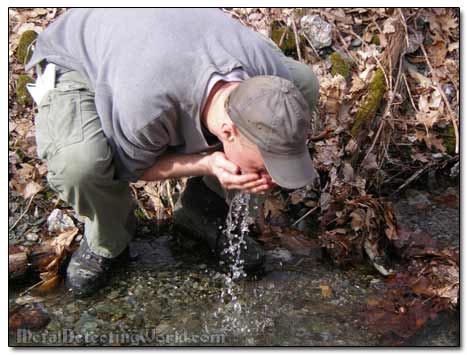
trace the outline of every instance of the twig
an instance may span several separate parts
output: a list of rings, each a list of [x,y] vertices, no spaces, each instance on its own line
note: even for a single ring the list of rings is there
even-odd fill
[[[16,226],[19,222],[26,214],[31,206],[32,202],[34,198],[38,192],[35,192],[31,197],[28,203],[26,208],[20,216],[9,230],[10,233]]]
[[[410,43],[408,34],[408,30],[406,21],[402,11],[399,7],[398,10],[399,14],[402,19],[402,21],[401,21],[405,31],[405,35],[407,48],[411,47],[410,46]]]
[[[292,224],[292,228],[293,227],[296,225],[305,218],[317,209],[319,208],[319,205],[311,209],[296,221]]]
[[[426,170],[433,165],[431,164],[427,164],[416,172],[403,184],[396,190],[393,194],[403,189],[404,188],[416,179]]]
[[[403,75],[404,80],[407,90],[411,103],[416,113],[418,110],[415,104],[411,93],[410,88],[407,81],[405,73]]]
[[[303,35],[306,40],[312,49],[314,53],[317,58],[320,58],[319,54],[315,47],[314,46],[311,41],[305,33]]]
[[[166,180],[165,182],[168,198],[172,211],[172,215],[175,208],[174,209],[174,204],[171,191],[170,190],[170,185],[169,180]]]
[[[440,85],[438,77],[431,64],[424,46],[421,42],[420,47],[425,57],[425,59],[432,75],[432,77],[436,85],[436,87],[444,101],[454,128],[455,138],[456,138],[455,153],[458,154],[459,152],[459,133],[457,124],[455,120],[454,114],[451,109],[449,101],[446,96]]]
[[[347,47],[348,46],[336,25],[335,28],[339,38],[343,45],[343,47],[345,51],[349,57],[350,58],[352,58],[355,62],[355,59],[350,52]]]
[[[21,297],[30,291],[34,288],[44,283],[45,281],[46,280],[42,280],[34,284],[19,294],[20,298]]]
[[[310,141],[318,141],[327,138],[332,132],[333,134],[335,130],[332,128],[327,128],[322,132],[318,134],[311,137],[310,136]]]
[[[299,61],[299,62],[303,62],[303,61],[300,48],[298,32],[296,26],[295,22],[295,18],[292,13],[291,19],[292,21],[292,26],[294,34],[296,47],[297,49],[297,53]]]

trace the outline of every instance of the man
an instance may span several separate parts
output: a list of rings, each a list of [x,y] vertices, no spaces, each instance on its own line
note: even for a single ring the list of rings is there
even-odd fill
[[[89,295],[103,285],[111,268],[125,257],[132,234],[131,226],[132,204],[128,183],[140,180],[153,181],[188,176],[201,177],[190,179],[175,211],[175,223],[206,241],[219,257],[223,238],[218,225],[226,214],[227,206],[221,198],[228,198],[228,191],[241,190],[256,194],[264,193],[276,184],[288,188],[297,188],[315,182],[316,174],[305,143],[311,110],[315,107],[318,97],[318,82],[308,67],[284,56],[273,42],[236,22],[217,9],[76,9],[66,13],[39,35],[34,54],[27,67],[54,63],[57,67],[56,88],[47,92],[40,103],[36,123],[38,155],[48,161],[48,180],[52,188],[80,214],[85,217],[85,237],[79,248],[73,255],[67,270],[67,283],[72,292],[79,296]],[[259,266],[264,261],[264,252],[253,238],[247,238],[247,250],[243,252],[247,269]],[[209,219],[209,209],[216,209],[218,219]]]

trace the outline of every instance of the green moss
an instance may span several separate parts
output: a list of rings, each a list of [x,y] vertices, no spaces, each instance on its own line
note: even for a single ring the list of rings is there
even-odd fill
[[[289,28],[285,27],[276,21],[272,26],[271,33],[271,38],[280,48],[286,56],[290,56],[296,59],[298,58],[297,50],[296,45],[294,32]],[[303,43],[304,38],[300,37],[299,43]],[[284,35],[284,38],[281,45],[281,40]]]
[[[29,30],[23,33],[20,38],[17,50],[16,51],[16,55],[17,61],[21,64],[25,65],[30,59],[32,55],[32,50],[31,45],[36,39],[38,35],[35,31]]]
[[[26,87],[26,84],[35,82],[34,81],[34,80],[27,75],[24,74],[19,76],[16,85],[16,100],[18,104],[25,106],[32,105],[32,99]]]
[[[372,36],[370,43],[373,44],[377,45],[378,47],[381,44],[379,36],[375,34],[375,35]]]
[[[331,73],[334,77],[335,76],[339,74],[343,76],[346,80],[349,76],[352,64],[352,62],[348,59],[343,57],[340,53],[336,52],[335,52],[330,55],[331,68]]]
[[[134,213],[137,218],[137,219],[141,220],[145,220],[146,218],[146,217],[143,211],[139,208],[138,208],[134,210]]]
[[[356,114],[353,126],[351,130],[351,134],[353,137],[357,137],[362,128],[367,127],[368,125],[375,115],[380,105],[386,90],[386,85],[383,71],[379,68],[375,73],[370,83],[367,94],[363,99],[361,105]]]
[[[43,193],[43,195],[45,200],[47,201],[51,201],[56,195],[56,193],[55,192],[51,190],[48,190]]]
[[[455,154],[456,139],[455,137],[454,126],[451,125],[447,127],[443,133],[443,144],[446,148],[448,154],[453,155]]]

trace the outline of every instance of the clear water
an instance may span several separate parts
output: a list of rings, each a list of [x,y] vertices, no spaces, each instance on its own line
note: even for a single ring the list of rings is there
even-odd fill
[[[265,262],[266,272],[261,278],[253,280],[238,278],[240,265],[234,266],[225,274],[219,271],[209,250],[182,250],[174,247],[174,238],[168,234],[134,239],[130,247],[132,255],[138,255],[127,268],[115,274],[109,284],[93,296],[82,300],[73,299],[64,286],[44,295],[33,289],[29,294],[43,298],[40,302],[48,312],[51,320],[47,327],[33,332],[40,341],[30,345],[61,345],[52,337],[41,338],[46,330],[52,335],[70,330],[75,334],[105,336],[110,333],[135,332],[156,329],[158,334],[167,338],[153,340],[141,345],[189,345],[238,346],[249,345],[272,346],[395,346],[393,335],[381,335],[378,330],[367,326],[365,309],[368,301],[383,297],[386,291],[384,280],[371,266],[346,269],[332,266],[315,256],[285,256],[277,251],[271,253]],[[453,244],[459,240],[458,221],[458,209],[442,205],[433,205],[431,210],[418,211],[405,198],[395,204],[401,217],[410,216],[411,223],[422,230],[437,230],[436,234]],[[420,346],[459,346],[459,316],[457,312],[447,319],[440,318],[433,327],[421,329],[419,337],[403,345]],[[238,200],[232,206],[232,211],[244,208],[243,212],[232,212],[230,226],[239,226],[238,216],[254,215],[254,206],[250,205],[251,210],[245,213],[247,196],[237,196]],[[220,342],[210,337],[207,341],[199,338],[181,341],[174,338],[175,332],[191,336],[224,334]],[[14,304],[26,286],[9,284],[9,306]],[[116,345],[98,337],[87,345]],[[323,296],[320,285],[328,285],[332,290],[331,296]],[[15,334],[9,333],[10,345],[19,344]],[[241,228],[231,228],[230,235],[237,235]],[[83,345],[83,342],[63,343],[63,345]],[[121,345],[138,345],[125,341]],[[238,235],[231,244],[237,245]]]
[[[245,304],[240,298],[242,292],[241,285],[237,282],[246,276],[244,268],[244,261],[242,257],[242,251],[248,247],[245,239],[249,232],[249,226],[248,222],[250,201],[251,197],[249,193],[239,192],[232,199],[226,221],[226,227],[224,233],[227,239],[228,243],[222,253],[228,256],[230,260],[228,273],[224,275],[223,286],[221,290],[219,305],[213,316],[221,323],[218,325],[220,332],[238,337],[242,337],[244,340],[253,339],[250,335],[254,334],[257,327],[250,323],[252,305],[257,302],[257,298],[249,299],[249,304]],[[257,318],[255,322],[261,322]]]

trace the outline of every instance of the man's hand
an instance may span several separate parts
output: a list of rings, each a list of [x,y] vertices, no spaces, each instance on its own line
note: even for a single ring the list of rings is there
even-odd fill
[[[259,193],[264,192],[275,186],[270,176],[265,173],[242,173],[239,167],[228,159],[223,152],[215,152],[210,155],[210,162],[209,166],[211,173],[217,177],[223,187],[227,189],[237,189],[252,193]]]

